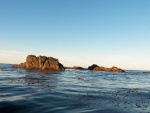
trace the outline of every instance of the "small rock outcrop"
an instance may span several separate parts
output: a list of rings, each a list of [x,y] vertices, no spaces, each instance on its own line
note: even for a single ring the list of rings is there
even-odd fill
[[[94,68],[99,67],[98,65],[94,64],[90,66],[89,65],[88,70],[94,70]]]
[[[75,66],[73,67],[72,68],[72,69],[77,70],[84,70],[84,68],[79,66]]]
[[[95,64],[94,64],[90,66],[89,65],[88,70],[96,71],[100,71],[111,72],[121,72],[119,73],[125,72],[125,71],[121,69],[114,66],[110,68],[102,67],[104,66],[99,66]]]
[[[37,57],[34,55],[29,55],[26,57],[26,61],[25,63],[21,63],[17,65],[13,66],[13,68],[21,68],[32,69],[47,70],[61,71],[65,70],[64,66],[60,63],[59,63],[58,59],[56,59],[52,57],[41,56]]]

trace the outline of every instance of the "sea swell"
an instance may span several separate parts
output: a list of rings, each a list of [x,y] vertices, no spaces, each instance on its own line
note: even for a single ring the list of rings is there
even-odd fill
[[[67,70],[63,72],[52,73],[48,72],[44,72],[32,70],[18,69],[11,68],[12,65],[5,65],[1,64],[0,75],[0,112],[5,113],[13,112],[18,113],[22,112],[23,113],[33,113],[37,112],[48,113],[52,112],[53,113],[98,113],[96,112],[105,113],[149,113],[150,109],[150,73],[144,73],[141,71],[127,71],[124,73],[102,72],[94,72],[87,70]]]

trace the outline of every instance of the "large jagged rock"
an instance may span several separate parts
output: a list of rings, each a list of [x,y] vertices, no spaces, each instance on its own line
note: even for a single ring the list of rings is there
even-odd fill
[[[39,69],[39,58],[33,55],[28,55],[26,59],[26,68],[29,69]]]
[[[15,68],[21,68],[32,69],[47,70],[61,71],[65,70],[64,66],[60,63],[59,63],[58,59],[56,59],[52,57],[41,56],[37,57],[34,55],[29,55],[26,57],[26,61],[27,62],[23,63],[13,66]]]
[[[60,64],[58,61],[58,59],[55,59],[51,57],[48,57],[45,63],[44,62],[44,67],[43,65],[42,70],[60,70],[61,65]]]
[[[94,64],[90,66],[89,65],[88,70],[96,71],[100,71],[111,72],[121,72],[119,73],[125,72],[125,71],[121,69],[114,66],[110,68],[108,68],[96,65],[97,64]]]
[[[47,57],[45,56],[39,56],[39,68],[42,69],[42,67],[43,67],[45,62],[46,62]]]

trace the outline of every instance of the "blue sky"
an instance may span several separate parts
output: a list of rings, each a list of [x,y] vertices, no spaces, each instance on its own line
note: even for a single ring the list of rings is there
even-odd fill
[[[30,54],[52,56],[58,58],[63,65],[68,66],[81,66],[86,67],[94,63],[103,66],[110,67],[114,65],[124,69],[135,69],[150,70],[150,51],[149,53],[150,45],[150,0],[0,0],[0,63],[17,63],[24,62],[27,55]]]

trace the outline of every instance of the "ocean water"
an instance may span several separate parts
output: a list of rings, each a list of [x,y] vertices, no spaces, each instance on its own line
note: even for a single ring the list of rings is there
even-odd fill
[[[144,73],[141,71],[127,71],[124,73],[95,72],[85,70],[81,71],[77,70],[75,71],[69,69],[63,72],[44,72],[32,70],[18,69],[11,68],[13,65],[5,64],[0,64],[0,113],[150,113],[150,73]]]

